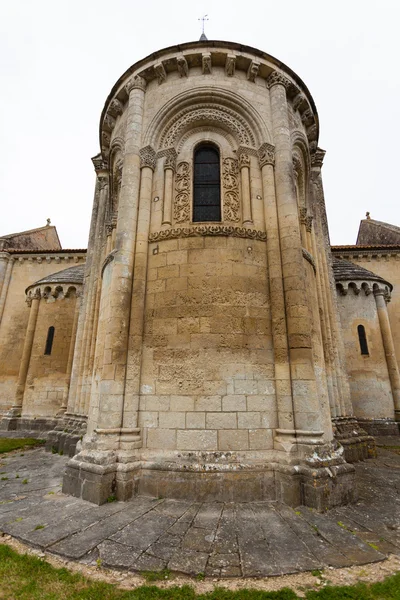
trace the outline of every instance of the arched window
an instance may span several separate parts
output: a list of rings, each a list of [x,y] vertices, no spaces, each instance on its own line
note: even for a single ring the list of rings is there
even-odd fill
[[[362,355],[369,355],[368,345],[366,337],[365,329],[363,325],[358,325],[357,329],[359,338],[360,349]]]
[[[55,330],[54,326],[51,326],[50,328],[49,326],[46,342],[44,355],[51,355],[52,348]]]
[[[196,149],[194,157],[194,191],[193,214],[193,221],[197,222],[202,221],[221,221],[220,182],[220,159],[218,150],[214,146],[206,145],[202,145]]]

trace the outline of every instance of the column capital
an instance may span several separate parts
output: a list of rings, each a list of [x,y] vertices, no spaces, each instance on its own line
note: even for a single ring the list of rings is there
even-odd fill
[[[239,155],[239,168],[241,169],[245,167],[250,168],[250,155],[242,151]]]
[[[176,160],[177,154],[175,150],[171,148],[171,151],[166,155],[164,163],[164,170],[169,169],[175,171],[176,165]]]
[[[274,146],[268,143],[263,143],[258,150],[259,164],[261,169],[265,165],[274,165],[275,161],[275,150]]]
[[[98,174],[97,179],[100,191],[101,190],[102,190],[108,185],[108,181],[109,179],[108,174],[102,173],[103,174]]]
[[[283,86],[287,90],[293,85],[291,81],[281,73],[277,71],[273,71],[269,76],[266,81],[267,82],[267,86],[270,90],[274,85],[279,85]]]
[[[146,80],[142,77],[140,75],[136,75],[136,76],[130,78],[125,85],[125,89],[128,95],[130,95],[131,91],[135,89],[137,89],[141,90],[145,92],[147,84]]]
[[[140,166],[141,168],[145,167],[149,167],[150,168],[154,171],[155,170],[156,160],[156,154],[153,148],[149,145],[140,150],[139,152],[140,158]]]

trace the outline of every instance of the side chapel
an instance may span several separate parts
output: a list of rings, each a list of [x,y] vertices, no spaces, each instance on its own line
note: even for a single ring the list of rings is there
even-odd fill
[[[130,67],[112,87],[100,119],[100,152],[92,159],[96,176],[88,249],[62,249],[53,225],[0,237],[0,427],[4,430],[47,430],[47,446],[70,455],[64,478],[63,491],[101,505],[112,494],[122,501],[135,494],[216,501],[279,500],[293,506],[304,504],[321,510],[354,500],[354,462],[375,455],[374,435],[400,435],[400,228],[368,218],[362,220],[356,245],[330,247],[321,171],[325,152],[318,147],[319,123],[316,106],[304,82],[288,67],[263,51],[231,42],[210,41],[202,40],[160,50]]]

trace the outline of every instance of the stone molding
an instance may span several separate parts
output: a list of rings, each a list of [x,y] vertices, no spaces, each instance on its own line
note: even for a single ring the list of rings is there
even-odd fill
[[[108,171],[108,162],[101,153],[99,153],[91,159],[95,169],[95,172],[98,173],[102,171]]]
[[[239,181],[238,159],[227,157],[222,162],[222,173],[223,203],[223,217],[225,221],[238,222],[240,219]]]
[[[44,252],[40,254],[30,255],[31,254],[18,255],[18,253],[14,254],[9,260],[14,260],[18,264],[23,264],[24,261],[33,262],[37,262],[39,265],[43,262],[49,263],[53,261],[57,264],[59,264],[62,262],[69,263],[73,261],[75,263],[82,262],[86,262],[86,251],[81,254],[62,255],[62,253],[58,254],[48,254]]]
[[[230,237],[235,237],[262,241],[266,241],[267,237],[267,233],[262,231],[240,227],[221,225],[199,225],[185,228],[175,228],[156,232],[149,235],[149,242],[156,242],[164,240],[173,239],[193,237],[219,236]]]
[[[348,281],[346,280],[336,281],[336,288],[338,293],[342,296],[346,296],[350,290],[354,295],[358,295],[363,292],[365,296],[369,296],[372,292],[374,296],[379,295],[383,295],[386,302],[390,302],[391,298],[391,294],[389,289],[387,286],[383,286],[382,282],[375,282],[371,284],[371,280],[370,282],[359,280],[352,280]]]
[[[173,209],[173,214],[175,222],[178,223],[188,222],[190,219],[190,166],[188,162],[182,161],[177,166],[175,180],[175,195]]]
[[[317,148],[315,152],[315,153],[312,154],[311,159],[311,166],[314,167],[321,168],[323,163],[323,162],[326,152],[320,148]]]
[[[57,284],[46,283],[38,285],[34,283],[32,287],[28,287],[26,291],[26,301],[28,306],[33,299],[41,298],[46,300],[51,299],[61,299],[70,297],[73,292],[77,298],[82,295],[81,289],[82,287],[82,283],[70,281],[72,282],[55,283]]]

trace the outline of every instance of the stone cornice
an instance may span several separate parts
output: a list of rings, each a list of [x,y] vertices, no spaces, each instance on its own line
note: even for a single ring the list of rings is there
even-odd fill
[[[221,69],[221,77],[235,77],[237,71],[244,71],[248,83],[260,85],[264,79],[266,88],[268,79],[270,86],[280,82],[285,85],[289,98],[297,97],[304,99],[302,112],[308,111],[306,117],[310,129],[308,137],[313,145],[318,128],[318,117],[314,101],[303,81],[288,67],[273,57],[255,48],[231,42],[217,41],[206,41],[204,42],[192,42],[160,50],[131,66],[117,82],[110,93],[102,113],[100,137],[111,130],[115,120],[121,112],[122,105],[126,104],[130,89],[137,86],[133,83],[139,76],[142,89],[153,80],[157,80],[159,84],[163,84],[175,71],[181,77],[190,77],[191,69],[195,70],[200,65],[203,75],[209,74],[215,69]],[[103,137],[101,147],[106,148],[107,139]],[[114,117],[106,120],[106,116]]]
[[[164,240],[173,239],[193,237],[215,236],[232,237],[237,237],[262,241],[266,241],[267,237],[266,233],[262,231],[240,227],[221,225],[200,225],[184,228],[175,228],[158,231],[149,235],[149,242],[156,242]]]

